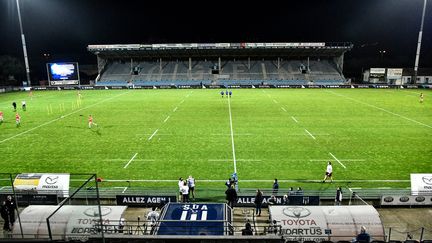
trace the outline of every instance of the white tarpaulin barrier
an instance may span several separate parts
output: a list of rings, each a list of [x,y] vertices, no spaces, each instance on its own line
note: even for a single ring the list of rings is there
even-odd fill
[[[98,207],[94,205],[77,205],[75,206],[69,205],[64,206],[50,218],[50,229],[54,239],[77,240],[85,240],[93,234],[98,234],[97,229],[94,225],[100,225],[100,219]],[[33,205],[25,208],[20,214],[20,218],[24,236],[27,238],[48,238],[47,217],[59,207],[57,206]],[[101,211],[105,232],[110,233],[115,231],[114,227],[117,225],[127,207],[128,206],[101,206]],[[13,234],[20,238],[21,238],[21,233],[18,221],[13,230]]]
[[[62,197],[69,197],[69,186],[70,174],[64,173],[59,173],[55,174],[49,173],[23,173],[17,175],[15,179],[13,184],[16,190],[30,190],[40,192],[44,194],[54,193]]]
[[[300,241],[310,240],[318,242],[325,240],[330,240],[335,242],[343,240],[350,241],[359,234],[362,226],[365,226],[368,232],[374,240],[384,240],[384,229],[378,213],[373,206],[270,206],[269,209],[271,220],[276,220],[278,225],[282,227],[282,233],[287,240]]]

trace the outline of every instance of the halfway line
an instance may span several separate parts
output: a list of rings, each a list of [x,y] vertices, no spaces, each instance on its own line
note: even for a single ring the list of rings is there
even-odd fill
[[[315,141],[316,139],[307,129],[304,129]]]
[[[234,173],[237,173],[236,166],[236,159],[235,152],[234,137],[232,121],[232,116],[230,102],[230,98],[228,97],[229,112],[230,120],[230,129],[231,133],[232,147],[233,158],[234,166]]]
[[[150,140],[154,137],[153,136],[158,132],[158,129],[156,129],[156,131],[147,139]]]
[[[135,154],[124,167],[124,169],[127,168],[127,167],[134,159],[137,155],[139,153],[135,153]]]
[[[329,151],[329,154],[342,166],[345,170],[346,168],[346,166],[339,160],[331,153]]]

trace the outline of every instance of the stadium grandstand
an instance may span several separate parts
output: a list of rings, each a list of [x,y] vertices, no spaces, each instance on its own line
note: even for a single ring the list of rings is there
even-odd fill
[[[102,86],[123,86],[128,85],[151,86],[177,85],[202,86],[219,85],[223,86],[232,85],[329,85],[346,84],[347,82],[343,74],[343,66],[344,54],[353,48],[353,43],[341,42],[333,43],[316,42],[312,43],[215,43],[159,44],[143,45],[139,44],[117,45],[89,45],[87,49],[98,57],[98,74],[95,85]]]

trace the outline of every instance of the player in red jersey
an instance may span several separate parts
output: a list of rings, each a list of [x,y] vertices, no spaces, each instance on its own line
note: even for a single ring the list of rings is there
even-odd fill
[[[93,119],[92,115],[89,115],[88,121],[88,125],[90,129],[93,125],[97,126],[97,125],[93,120]]]
[[[0,125],[2,123],[4,119],[3,117],[3,113],[4,112],[0,111]]]
[[[15,119],[16,121],[16,126],[19,127],[20,126],[21,118],[19,114],[20,113],[16,113]]]

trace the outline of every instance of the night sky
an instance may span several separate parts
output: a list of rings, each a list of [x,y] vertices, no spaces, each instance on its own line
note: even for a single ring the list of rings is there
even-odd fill
[[[423,4],[423,0],[318,0],[286,1],[282,3],[275,1],[237,1],[202,1],[198,2],[172,1],[49,0],[20,0],[21,11],[33,78],[38,79],[46,79],[45,66],[46,61],[77,61],[81,64],[96,64],[96,57],[86,51],[87,44],[168,43],[248,42],[353,42],[355,46],[345,57],[345,76],[359,76],[363,68],[374,67],[413,67]],[[11,55],[23,59],[15,0],[0,0],[0,55]],[[429,0],[426,11],[420,67],[432,67],[432,1]],[[51,60],[44,60],[43,53],[50,53]],[[387,54],[381,55],[379,50],[385,50]]]

